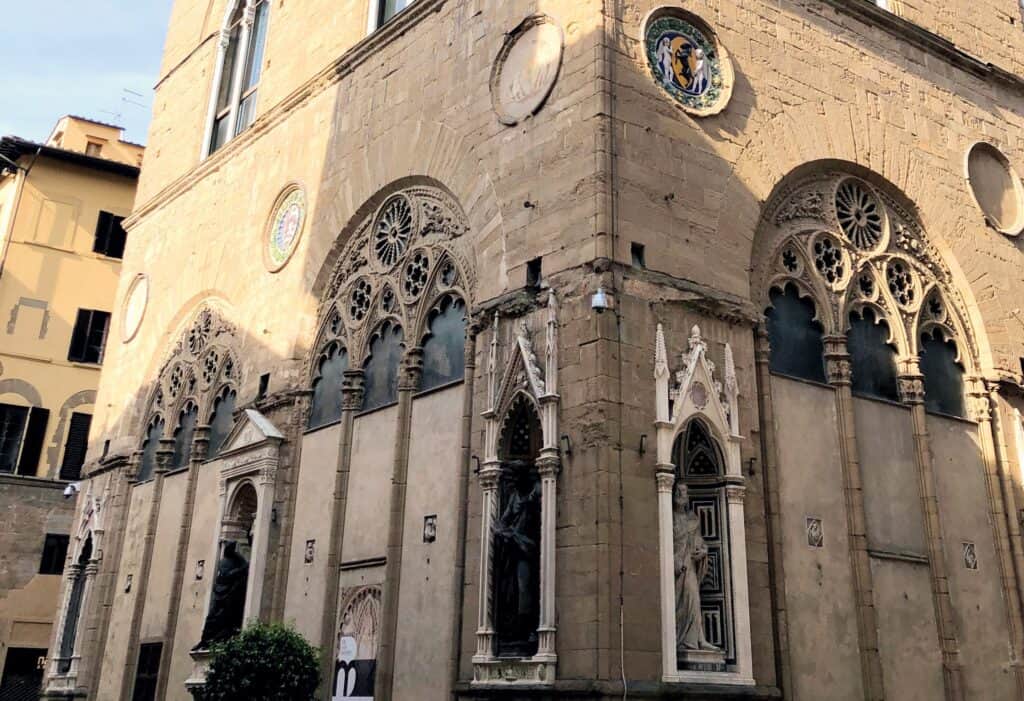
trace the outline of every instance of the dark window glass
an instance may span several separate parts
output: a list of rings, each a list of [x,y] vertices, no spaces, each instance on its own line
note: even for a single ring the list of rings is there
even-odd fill
[[[58,534],[46,534],[39,574],[50,575],[59,575],[63,573],[69,542],[69,536]]]
[[[461,299],[446,297],[438,307],[429,325],[429,333],[423,345],[423,370],[420,390],[427,390],[462,380],[464,375],[466,319],[465,306]]]
[[[378,25],[379,27],[388,21],[413,2],[415,0],[379,0]]]
[[[192,444],[198,417],[198,409],[195,404],[190,404],[180,413],[178,427],[174,433],[174,450],[171,467],[172,470],[188,466],[191,456]]]
[[[704,423],[698,420],[693,420],[688,425],[684,434],[680,434],[674,446],[674,462],[678,467],[681,476],[685,479],[696,477],[712,477],[724,474],[724,461],[717,444],[712,437]]]
[[[342,386],[345,372],[349,366],[347,350],[334,342],[326,348],[319,362],[317,376],[313,383],[313,393],[308,428],[316,428],[340,420],[342,412]]]
[[[102,210],[99,214],[95,235],[93,251],[100,254],[119,259],[123,257],[126,240],[126,233],[122,225],[124,218]]]
[[[10,647],[7,651],[3,666],[3,676],[0,682],[0,699],[7,701],[34,701],[38,698],[43,679],[44,669],[43,664],[47,653],[46,649]]]
[[[106,338],[109,325],[110,314],[104,311],[79,309],[68,354],[68,360],[75,362],[90,363],[98,364],[102,362]]]
[[[235,67],[238,59],[239,43],[241,28],[241,13],[239,10],[234,17],[230,31],[229,43],[223,58],[221,78],[218,90],[210,147],[209,152],[213,153],[226,143],[229,137],[228,130],[231,112],[230,107],[236,72]],[[244,2],[240,2],[238,7],[244,7]]]
[[[74,412],[71,417],[59,476],[60,480],[76,480],[80,478],[81,470],[85,460],[92,415],[83,413]]]
[[[49,410],[33,406],[29,411],[28,422],[18,467],[18,474],[34,476],[38,474],[39,463],[46,434],[49,417]]]
[[[215,401],[210,425],[209,454],[210,458],[216,457],[221,451],[226,440],[234,425],[234,412],[236,404],[236,391],[226,388],[221,393]]]
[[[367,411],[397,402],[399,368],[402,359],[404,335],[402,328],[389,321],[384,321],[370,343],[370,356],[365,365],[365,387],[362,410]]]
[[[157,686],[162,648],[162,643],[149,643],[140,645],[139,655],[132,701],[155,701]]]
[[[14,473],[17,469],[29,413],[29,408],[0,404],[0,472]]]
[[[256,98],[257,94],[256,87],[260,79],[264,52],[269,2],[262,2],[256,9],[254,21],[250,36],[241,89],[240,102],[236,119],[235,135],[245,130],[253,121],[255,114]]]
[[[896,359],[896,351],[888,342],[890,332],[888,325],[884,320],[877,320],[874,312],[870,309],[865,309],[863,315],[855,313],[850,316],[850,328],[847,340],[852,368],[852,391],[857,394],[897,401],[899,400]]]
[[[795,285],[787,285],[784,291],[772,290],[771,297],[772,306],[766,311],[768,332],[771,346],[770,368],[772,372],[825,383],[823,352],[822,328],[815,320],[815,306],[809,299],[801,298]]]
[[[58,672],[62,674],[69,672],[71,662],[71,658],[74,652],[82,600],[86,578],[81,570],[88,564],[92,553],[92,540],[90,536],[83,545],[76,563],[80,568],[72,580],[59,651],[58,666]]]
[[[928,411],[960,417],[966,416],[964,393],[963,367],[957,362],[958,354],[956,344],[952,341],[945,341],[939,331],[935,331],[929,334],[924,334],[921,339],[920,370],[924,377],[925,399],[925,406]]]
[[[159,447],[159,443],[164,431],[165,423],[162,419],[156,419],[151,423],[145,440],[143,444],[143,450],[137,478],[138,481],[143,481],[151,478],[156,466],[156,453]]]

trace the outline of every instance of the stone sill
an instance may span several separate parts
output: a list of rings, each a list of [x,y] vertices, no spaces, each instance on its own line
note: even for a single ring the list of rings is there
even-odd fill
[[[454,698],[469,701],[488,699],[554,701],[561,699],[600,699],[609,701],[622,699],[624,695],[623,684],[619,682],[604,682],[589,680],[560,680],[551,685],[512,685],[505,687],[481,688],[468,682],[459,682],[454,689]],[[629,681],[626,688],[629,699],[675,699],[684,698],[688,701],[738,701],[782,699],[782,695],[778,688],[765,686],[743,687],[726,685],[640,681]]]
[[[993,64],[984,62],[960,48],[950,41],[899,16],[891,11],[879,7],[871,0],[824,0],[824,3],[843,13],[880,28],[894,36],[962,70],[983,80],[1001,83],[1019,92],[1024,92],[1024,78]]]
[[[24,475],[20,475],[9,473],[0,473],[0,484],[27,487],[44,488],[56,490],[62,490],[67,486],[68,482],[48,479],[35,476]]]

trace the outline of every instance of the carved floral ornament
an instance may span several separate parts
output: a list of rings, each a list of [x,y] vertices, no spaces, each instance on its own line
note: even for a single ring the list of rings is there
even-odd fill
[[[901,357],[917,357],[921,334],[938,329],[946,340],[966,339],[966,348],[960,348],[961,361],[969,369],[976,367],[976,340],[967,322],[967,305],[953,284],[952,276],[941,256],[915,219],[896,200],[864,180],[846,173],[828,172],[803,179],[777,195],[766,207],[762,225],[769,235],[760,235],[754,255],[756,266],[752,285],[762,310],[771,306],[770,292],[793,284],[802,296],[812,299],[826,335],[846,333],[851,313],[870,310],[890,327],[890,340]]]
[[[180,337],[163,365],[156,384],[150,396],[146,427],[150,425],[156,415],[164,417],[170,430],[174,428],[178,414],[188,401],[194,402],[199,410],[200,424],[204,424],[211,413],[214,400],[225,386],[237,387],[240,382],[240,369],[236,352],[236,328],[211,306],[203,306]]]
[[[422,339],[432,311],[448,296],[460,298],[469,306],[476,279],[463,237],[470,227],[455,200],[437,188],[412,187],[388,196],[375,211],[357,225],[337,261],[320,308],[318,333],[309,373],[315,372],[320,354],[332,343],[338,342],[347,349],[352,367],[361,367],[373,335],[386,319],[401,326],[407,339]]]

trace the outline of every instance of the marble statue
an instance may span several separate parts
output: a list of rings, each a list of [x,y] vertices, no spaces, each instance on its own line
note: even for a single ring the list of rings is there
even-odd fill
[[[676,612],[677,648],[680,653],[689,650],[699,650],[718,651],[717,647],[706,641],[703,625],[700,600],[700,585],[707,573],[709,564],[707,547],[701,535],[699,520],[690,508],[687,487],[681,481],[677,481],[674,490],[673,529]]]
[[[205,623],[201,640],[194,649],[207,649],[211,644],[229,639],[241,630],[243,621],[248,579],[248,561],[238,552],[237,543],[229,540],[225,545],[223,555],[218,564],[209,610]]]

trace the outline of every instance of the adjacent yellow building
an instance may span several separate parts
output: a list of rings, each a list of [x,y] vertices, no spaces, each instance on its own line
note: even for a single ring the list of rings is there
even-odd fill
[[[7,522],[0,535],[0,698],[39,684],[38,659],[45,656],[73,517],[72,483],[80,477],[111,312],[126,238],[120,222],[131,210],[144,148],[122,140],[121,128],[69,115],[60,119],[44,145],[13,137],[0,138],[0,511]]]

